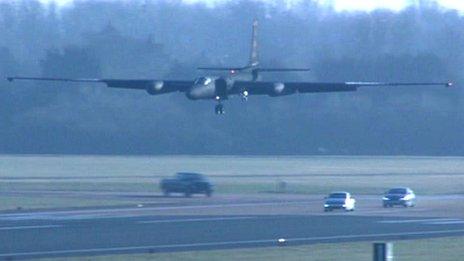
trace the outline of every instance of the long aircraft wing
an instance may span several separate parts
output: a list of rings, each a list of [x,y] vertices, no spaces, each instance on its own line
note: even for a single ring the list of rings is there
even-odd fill
[[[84,79],[58,78],[36,77],[7,77],[7,81],[22,80],[45,81],[72,82],[81,83],[104,83],[108,87],[116,88],[133,89],[147,90],[151,94],[159,94],[178,91],[180,92],[184,92],[193,85],[193,81],[164,80],[144,79],[139,80],[129,79]]]
[[[292,94],[297,92],[302,93],[340,92],[356,91],[360,87],[390,86],[439,86],[452,87],[452,82],[440,83],[435,83],[425,82],[421,83],[415,82],[407,83],[395,82],[397,83],[381,82],[340,82],[336,83],[330,82],[263,82],[241,81],[236,81],[234,84],[233,92],[236,93],[247,91],[249,95],[273,95],[277,96],[282,95]]]

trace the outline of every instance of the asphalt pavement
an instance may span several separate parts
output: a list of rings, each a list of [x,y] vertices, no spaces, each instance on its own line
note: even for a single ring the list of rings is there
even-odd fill
[[[254,215],[181,215],[159,215],[148,212],[143,215],[119,215],[120,212],[109,209],[98,210],[99,215],[88,215],[93,211],[88,209],[80,211],[55,211],[19,213],[0,213],[0,259],[21,259],[26,258],[129,253],[150,253],[159,252],[271,246],[277,246],[279,239],[284,238],[287,245],[370,240],[392,240],[464,235],[464,219],[458,218],[437,217],[364,216],[340,211],[326,215],[322,213],[290,215],[280,214]],[[137,209],[125,209],[125,214]],[[165,205],[160,211],[169,212]],[[102,215],[106,211],[108,215]]]

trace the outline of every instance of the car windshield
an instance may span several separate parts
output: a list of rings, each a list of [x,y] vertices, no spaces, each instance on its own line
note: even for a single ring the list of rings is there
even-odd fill
[[[347,194],[345,193],[333,193],[329,195],[329,198],[346,198],[347,196]]]
[[[406,189],[404,188],[393,188],[395,189],[390,189],[388,192],[388,194],[406,194]]]
[[[177,173],[176,175],[178,179],[185,180],[199,180],[203,179],[203,176],[201,174],[193,173]]]

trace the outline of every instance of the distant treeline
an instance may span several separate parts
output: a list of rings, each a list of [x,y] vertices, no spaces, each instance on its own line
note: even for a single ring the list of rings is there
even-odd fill
[[[278,98],[251,97],[246,104],[238,99],[230,99],[226,105],[227,115],[218,118],[213,111],[214,103],[205,101],[193,102],[178,94],[151,97],[142,91],[108,89],[99,85],[0,81],[0,153],[155,154],[295,154],[464,155],[464,66],[464,19],[456,12],[442,9],[423,0],[421,7],[410,8],[398,13],[382,10],[369,13],[337,13],[329,8],[308,1],[289,9],[283,1],[273,4],[251,1],[231,1],[213,8],[199,4],[188,5],[178,1],[93,1],[77,2],[71,7],[59,8],[52,4],[45,6],[32,0],[14,2],[0,2],[0,76],[15,75],[62,77],[149,78],[191,79],[202,74],[194,69],[201,65],[243,65],[248,58],[252,19],[257,18],[260,23],[259,38],[262,64],[269,66],[311,67],[311,73],[269,74],[266,79],[325,81],[455,81],[456,89],[430,87],[409,88],[365,88],[355,93],[298,95]]]

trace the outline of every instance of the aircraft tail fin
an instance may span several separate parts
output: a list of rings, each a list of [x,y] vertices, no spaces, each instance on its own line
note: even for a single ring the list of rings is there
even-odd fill
[[[257,39],[258,31],[258,22],[255,18],[253,21],[252,28],[252,32],[251,47],[249,61],[248,67],[254,68],[259,66],[259,57],[258,48],[259,48]]]
[[[244,68],[251,69],[254,75],[257,76],[258,72],[292,72],[305,71],[309,71],[309,69],[307,68],[264,68],[259,66],[259,58],[258,31],[258,22],[255,18],[253,21],[252,32],[251,46],[249,62],[247,66]],[[256,78],[258,77],[253,77]]]
[[[249,61],[247,65],[243,67],[198,67],[197,69],[203,70],[222,71],[229,71],[233,73],[243,71],[251,71],[254,80],[258,79],[258,72],[297,72],[308,71],[311,69],[305,68],[263,68],[259,66],[259,60],[258,29],[258,20],[254,18],[252,26],[251,45]]]
[[[252,28],[251,43],[251,47],[249,61],[247,65],[243,67],[199,67],[196,69],[202,70],[223,71],[229,71],[236,72],[248,70],[254,70],[258,69],[259,65],[258,47],[257,36],[258,23],[257,18],[253,20]]]

